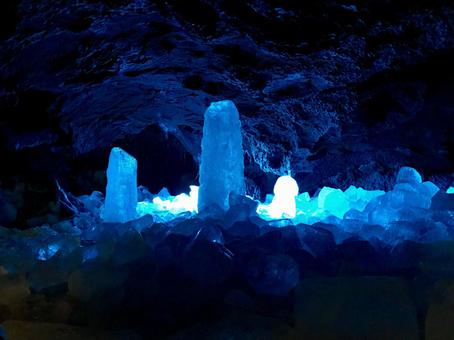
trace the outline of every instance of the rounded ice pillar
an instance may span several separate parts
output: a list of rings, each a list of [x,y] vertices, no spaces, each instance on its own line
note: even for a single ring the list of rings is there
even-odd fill
[[[274,186],[274,196],[269,208],[270,217],[275,218],[294,218],[296,215],[296,201],[295,199],[299,192],[299,188],[297,182],[290,176],[280,176],[277,180]]]
[[[244,159],[242,143],[241,126],[238,110],[232,101],[227,100],[212,103],[205,112],[204,117],[203,135],[201,149],[201,162],[199,170],[199,178],[200,184],[198,198],[198,210],[199,212],[211,205],[216,205],[226,211],[229,207],[229,196],[231,192],[242,195],[245,195],[244,164]]]
[[[103,213],[102,215],[105,222],[121,223],[135,219],[137,215],[136,211],[138,198],[137,197],[137,162],[135,158],[120,148],[114,147],[111,151],[109,158],[109,162],[107,172],[107,180],[106,195]]]

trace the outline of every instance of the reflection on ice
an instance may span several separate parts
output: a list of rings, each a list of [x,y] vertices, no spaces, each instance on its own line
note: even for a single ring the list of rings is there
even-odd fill
[[[400,170],[397,176],[396,183],[391,191],[387,192],[380,190],[366,190],[360,187],[351,186],[344,191],[334,188],[324,187],[312,197],[306,192],[298,194],[298,183],[290,176],[282,176],[277,179],[274,189],[274,195],[269,194],[264,202],[257,202],[256,214],[262,219],[268,221],[285,219],[294,224],[302,223],[311,225],[320,222],[351,223],[355,221],[387,227],[398,221],[410,221],[422,218],[426,215],[431,206],[440,207],[445,210],[449,210],[453,200],[454,187],[449,188],[446,193],[442,193],[436,185],[431,182],[423,182],[420,174],[414,169],[406,167]],[[151,215],[158,221],[170,221],[178,217],[189,217],[197,214],[198,186],[191,186],[189,195],[184,193],[173,197],[164,188],[160,193],[137,204],[137,216]],[[281,222],[277,225],[289,224]]]

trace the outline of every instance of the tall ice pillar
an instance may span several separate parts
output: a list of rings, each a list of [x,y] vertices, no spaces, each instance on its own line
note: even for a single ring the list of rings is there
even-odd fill
[[[103,220],[106,222],[125,222],[136,218],[137,196],[137,162],[135,158],[120,148],[114,147],[111,151],[109,158],[109,162],[107,172],[107,182],[105,203],[103,213]]]
[[[198,199],[198,212],[211,205],[216,205],[224,210],[229,209],[229,196],[231,192],[242,195],[245,195],[244,164],[244,159],[242,143],[241,126],[238,110],[232,101],[227,100],[212,103],[205,112],[202,142],[201,162],[199,172],[199,177],[200,185]]]

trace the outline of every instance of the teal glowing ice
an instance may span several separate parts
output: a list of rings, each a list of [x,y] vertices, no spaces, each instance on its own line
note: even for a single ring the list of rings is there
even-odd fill
[[[200,170],[200,187],[190,185],[190,193],[171,196],[165,188],[155,196],[150,194],[142,201],[137,203],[137,163],[135,158],[119,148],[113,148],[110,155],[107,173],[108,181],[102,217],[105,222],[126,222],[147,215],[152,215],[152,219],[157,222],[166,222],[178,218],[189,218],[208,207],[217,206],[225,211],[229,210],[229,197],[232,192],[244,196],[245,188],[243,154],[241,138],[241,126],[238,112],[231,101],[222,101],[211,104],[205,114],[205,122],[202,141],[202,156]],[[443,195],[437,195],[439,188],[430,181],[424,182],[417,170],[409,167],[403,167],[398,172],[393,189],[387,192],[379,190],[370,191],[359,187],[351,186],[344,191],[334,188],[324,187],[312,197],[306,191],[300,194],[297,182],[290,175],[278,177],[274,187],[274,194],[268,194],[264,203],[258,202],[256,214],[264,220],[282,220],[286,223],[299,224],[314,224],[319,222],[343,224],[349,228],[355,224],[362,223],[387,227],[397,223],[415,220],[422,217],[430,209],[453,209],[450,194],[454,194],[454,187],[450,187]],[[85,206],[92,206],[98,195],[82,199]],[[43,251],[39,255],[41,259],[52,255],[51,251]],[[432,199],[436,195],[437,204],[433,204]]]
[[[422,177],[414,168],[404,167],[397,173],[395,185],[391,191],[386,192],[379,190],[370,191],[352,186],[344,191],[338,189],[327,187],[322,188],[318,194],[310,197],[308,193],[299,194],[293,200],[288,199],[285,204],[280,204],[279,211],[292,211],[296,203],[296,214],[278,214],[273,209],[273,202],[279,201],[275,190],[275,196],[271,196],[265,203],[259,205],[257,209],[258,215],[267,220],[282,218],[290,218],[294,224],[299,223],[313,224],[318,222],[355,223],[366,223],[387,226],[400,221],[407,221],[416,219],[431,207],[432,199],[440,189],[431,182],[423,182]],[[281,181],[284,177],[279,177],[276,184]]]
[[[137,208],[137,216],[152,215],[156,221],[164,222],[169,221],[177,217],[189,217],[197,213],[198,195],[198,191],[199,187],[191,185],[189,194],[183,193],[176,196],[166,195],[167,196],[157,194],[152,200],[148,201],[146,200],[138,203]]]

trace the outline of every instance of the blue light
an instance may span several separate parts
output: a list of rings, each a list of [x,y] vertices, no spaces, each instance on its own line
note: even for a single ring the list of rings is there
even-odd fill
[[[51,244],[44,248],[40,248],[38,251],[38,254],[37,259],[43,261],[45,261],[49,259],[55,255],[60,248],[60,246],[56,244]]]

